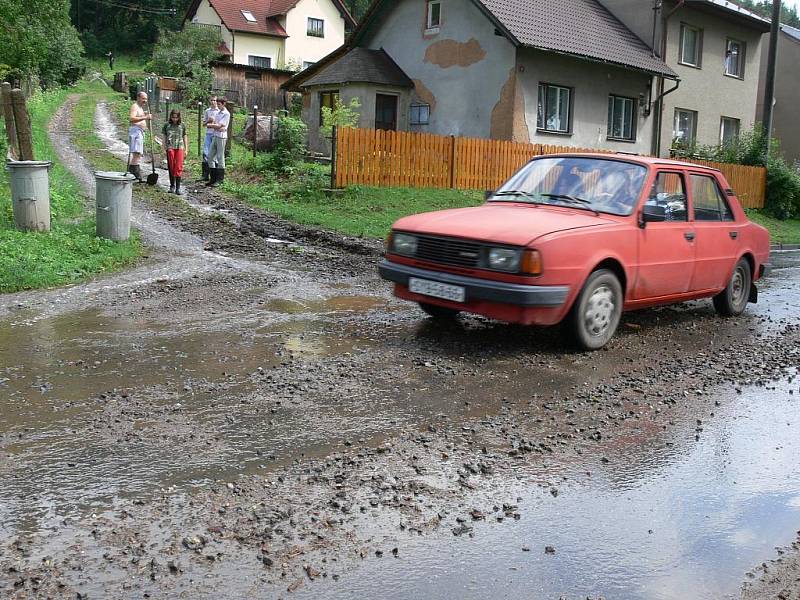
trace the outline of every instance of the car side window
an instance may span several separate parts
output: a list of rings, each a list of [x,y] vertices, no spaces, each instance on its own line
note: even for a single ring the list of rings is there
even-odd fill
[[[656,177],[646,203],[664,207],[666,220],[669,221],[688,221],[687,199],[685,185],[683,177],[680,173],[670,172],[659,172]]]
[[[709,176],[695,175],[691,175],[691,181],[693,201],[694,217],[696,221],[734,221],[732,212],[715,179]]]

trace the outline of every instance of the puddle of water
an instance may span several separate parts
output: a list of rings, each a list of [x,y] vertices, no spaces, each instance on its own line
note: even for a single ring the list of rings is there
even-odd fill
[[[386,299],[369,296],[335,296],[320,300],[303,300],[278,298],[267,302],[260,307],[268,311],[287,314],[342,312],[346,311],[355,312],[362,312],[387,305]]]
[[[796,383],[781,385],[778,390],[751,389],[736,399],[706,427],[697,443],[692,433],[652,454],[629,448],[626,461],[613,461],[577,483],[561,488],[558,497],[521,485],[503,489],[503,498],[518,496],[523,519],[494,525],[475,524],[475,538],[449,536],[400,540],[400,558],[368,561],[340,580],[299,592],[298,597],[319,598],[498,598],[624,598],[628,600],[709,600],[736,596],[747,571],[774,555],[774,547],[791,542],[800,523],[800,438],[800,397]],[[555,554],[545,553],[545,546],[553,546]]]

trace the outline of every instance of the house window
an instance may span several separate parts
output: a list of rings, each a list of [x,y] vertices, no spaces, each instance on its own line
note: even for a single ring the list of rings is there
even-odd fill
[[[308,36],[315,37],[324,38],[324,19],[308,18],[307,34]]]
[[[697,120],[697,111],[676,108],[674,115],[673,139],[680,144],[689,145],[695,141]]]
[[[739,136],[740,128],[740,121],[741,120],[722,116],[720,123],[720,144],[726,144],[731,142]]]
[[[410,107],[410,114],[409,123],[412,125],[425,125],[429,124],[430,110],[430,105],[425,103],[412,103]]]
[[[252,13],[252,12],[245,10],[241,10],[241,13],[245,19],[248,23],[256,23],[257,21],[255,17]]]
[[[248,80],[260,80],[261,76],[259,72],[257,71],[245,71],[245,79]]]
[[[679,62],[682,64],[699,68],[701,67],[702,44],[702,29],[697,28],[686,24],[681,24],[680,35],[680,51]]]
[[[629,141],[635,141],[636,137],[636,103],[634,99],[625,97],[610,95],[608,105],[608,117],[607,134],[608,138],[613,139]]]
[[[429,30],[438,30],[440,26],[441,16],[441,4],[439,1],[429,0],[427,4],[427,15],[426,28]]]
[[[262,68],[271,68],[271,58],[262,56],[252,55],[248,55],[248,65],[253,67]]]
[[[745,44],[737,40],[729,39],[726,41],[725,64],[725,75],[741,79],[743,78],[744,72]]]
[[[538,89],[537,128],[542,131],[560,133],[569,133],[571,124],[571,89],[566,87],[540,83]]]
[[[319,125],[323,126],[322,109],[327,108],[333,109],[336,102],[339,98],[339,90],[330,90],[326,91],[320,92],[319,97],[320,102]]]

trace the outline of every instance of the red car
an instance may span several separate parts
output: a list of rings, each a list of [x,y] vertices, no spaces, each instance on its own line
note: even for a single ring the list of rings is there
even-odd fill
[[[737,315],[758,298],[754,283],[769,271],[769,236],[766,229],[749,221],[722,173],[709,167],[663,159],[614,154],[562,154],[532,159],[479,207],[438,211],[401,218],[394,224],[379,271],[382,278],[395,283],[395,296],[416,302],[433,318],[450,318],[463,311],[519,324],[552,325],[566,320],[582,349],[598,349],[607,343],[617,328],[622,311],[708,297],[721,315]]]

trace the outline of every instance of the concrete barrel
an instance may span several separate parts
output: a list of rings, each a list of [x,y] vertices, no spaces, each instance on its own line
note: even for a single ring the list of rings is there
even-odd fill
[[[95,173],[96,187],[96,236],[116,241],[127,241],[130,235],[130,227],[132,196],[132,184],[136,177],[129,173],[100,171]]]
[[[51,224],[49,184],[49,169],[53,164],[49,161],[10,161],[6,164],[10,174],[10,184],[12,199],[12,207],[15,224],[18,229],[24,231],[38,231],[43,232],[50,231]]]

